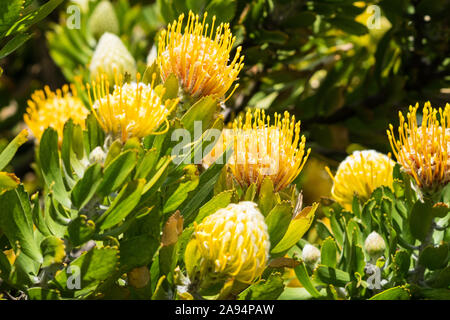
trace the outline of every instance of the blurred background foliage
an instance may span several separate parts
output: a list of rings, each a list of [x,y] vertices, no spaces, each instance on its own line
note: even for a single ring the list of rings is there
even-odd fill
[[[309,203],[329,194],[332,182],[323,169],[324,165],[335,167],[349,153],[358,149],[373,148],[385,153],[389,151],[386,128],[397,116],[398,110],[405,110],[412,103],[430,101],[434,107],[443,107],[450,99],[450,27],[447,16],[450,9],[450,0],[394,0],[372,1],[332,0],[203,0],[111,1],[113,10],[101,18],[103,25],[92,26],[91,17],[95,15],[99,0],[65,0],[46,18],[26,27],[26,37],[30,39],[14,52],[0,60],[0,67],[5,71],[0,78],[0,151],[24,126],[22,119],[30,93],[48,84],[53,90],[65,83],[79,79],[87,80],[87,69],[98,39],[93,29],[103,28],[119,35],[137,61],[138,69],[143,72],[156,56],[157,33],[181,13],[191,11],[201,14],[207,10],[209,16],[216,15],[218,21],[229,22],[236,37],[235,47],[242,46],[246,64],[240,75],[238,90],[226,104],[226,120],[230,120],[247,107],[265,108],[269,113],[289,111],[302,121],[302,129],[313,152],[307,166],[298,179],[299,187],[304,190],[305,202]],[[12,164],[12,168],[30,189],[36,188],[30,164],[34,157],[32,141],[20,150]],[[35,11],[48,1],[21,1]],[[9,39],[2,33],[2,44]],[[80,28],[72,28],[78,21]],[[26,13],[22,7],[21,17]]]

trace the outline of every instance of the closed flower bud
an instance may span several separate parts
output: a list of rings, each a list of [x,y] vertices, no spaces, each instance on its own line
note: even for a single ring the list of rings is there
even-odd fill
[[[92,58],[90,65],[90,72],[91,80],[97,80],[103,74],[105,75],[110,83],[114,83],[116,76],[124,75],[126,73],[130,75],[132,79],[135,79],[136,71],[136,64],[135,60],[123,43],[119,37],[111,33],[103,34],[98,43]]]
[[[106,154],[100,146],[98,146],[92,150],[89,156],[89,162],[92,163],[96,162],[102,164],[104,161],[106,157]]]
[[[366,239],[364,244],[365,250],[373,259],[376,259],[380,257],[383,253],[385,249],[386,248],[384,239],[376,232],[374,230]]]
[[[103,34],[107,32],[117,34],[119,33],[119,22],[116,14],[112,5],[110,1],[101,1],[95,8],[90,17],[88,22],[91,33],[93,34],[95,38],[100,38]]]
[[[215,283],[229,279],[233,279],[243,283],[250,283],[262,274],[268,260],[270,243],[266,225],[263,217],[254,202],[241,202],[237,204],[231,204],[204,219],[199,225],[195,224],[195,230],[192,238],[188,244],[185,254],[186,268],[190,279],[193,284],[203,288]]]
[[[308,244],[306,244],[302,251],[302,258],[305,263],[310,266],[313,267],[319,262],[321,255],[321,254],[320,250],[316,247],[312,245]]]

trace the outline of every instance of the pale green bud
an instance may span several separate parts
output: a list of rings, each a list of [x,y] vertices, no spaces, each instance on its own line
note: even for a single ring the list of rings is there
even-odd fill
[[[136,63],[134,59],[119,37],[111,33],[105,33],[100,39],[93,55],[90,66],[91,80],[96,80],[104,73],[111,84],[115,83],[115,72],[118,75],[123,75],[127,72],[133,80],[136,75]]]
[[[113,7],[110,1],[104,1],[100,2],[95,8],[90,17],[88,22],[89,28],[94,37],[98,39],[106,32],[117,34],[119,33],[119,22],[117,16]]]
[[[313,267],[319,262],[321,255],[321,254],[320,250],[316,247],[312,245],[308,244],[306,244],[303,249],[302,252],[302,258],[305,263],[310,266]]]
[[[374,230],[366,239],[364,244],[365,250],[372,258],[376,259],[380,257],[383,253],[386,247],[384,239],[376,232]]]
[[[97,146],[97,147],[93,149],[89,155],[89,162],[91,163],[95,163],[95,162],[103,164],[103,163],[106,158],[106,154],[100,146]]]

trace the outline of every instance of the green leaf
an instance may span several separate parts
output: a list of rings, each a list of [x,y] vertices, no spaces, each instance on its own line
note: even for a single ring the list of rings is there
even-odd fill
[[[177,189],[169,197],[164,205],[163,212],[164,214],[169,213],[174,211],[187,199],[188,195],[188,193],[196,189],[197,185],[198,187],[199,179],[195,178],[192,180],[180,183]]]
[[[189,131],[193,136],[194,130],[194,126],[195,122],[202,124],[203,130],[205,130],[210,127],[214,120],[216,111],[218,107],[217,100],[210,96],[208,96],[203,98],[193,105],[182,117],[181,121],[185,129]]]
[[[119,188],[129,176],[136,164],[137,158],[137,153],[133,150],[127,150],[114,159],[109,165],[105,168],[102,181],[98,189],[98,193],[104,195],[108,195]]]
[[[104,248],[95,248],[85,253],[70,263],[70,271],[66,268],[62,270],[58,271],[53,281],[63,291],[72,290],[68,288],[68,284],[72,284],[76,283],[76,278],[80,276],[80,285],[81,289],[90,288],[97,285],[101,281],[105,280],[112,276],[117,270],[119,259],[119,251],[115,248],[106,247]]]
[[[81,215],[76,218],[72,220],[68,227],[69,241],[75,246],[79,246],[90,240],[95,232],[95,224],[92,220],[88,220],[87,216]]]
[[[275,196],[273,183],[272,179],[271,179],[267,177],[265,178],[264,178],[260,188],[260,190],[258,198],[258,207],[261,211],[261,213],[265,216],[267,216],[270,211],[273,207],[276,202],[276,198]]]
[[[147,265],[152,261],[153,257],[160,245],[160,241],[154,235],[148,234],[144,234],[135,237],[131,237],[121,241],[120,248],[120,264],[122,272],[126,272],[134,268]]]
[[[7,191],[0,195],[0,208],[3,208],[0,217],[0,228],[8,239],[12,247],[16,250],[19,248],[28,256],[32,259],[40,263],[43,261],[39,246],[34,238],[31,207],[29,202],[28,195],[24,190],[23,186],[19,186],[18,188]]]
[[[104,132],[98,123],[98,122],[94,114],[90,113],[86,119],[85,123],[86,123],[87,134],[87,138],[89,150],[88,151],[90,152],[98,146],[103,146],[105,139],[105,134]]]
[[[42,172],[46,185],[52,190],[56,200],[68,208],[71,206],[71,202],[67,192],[63,181],[60,163],[58,141],[58,133],[51,127],[46,129],[41,139],[39,147],[39,158]]]
[[[283,280],[280,274],[276,273],[277,274],[271,274],[267,280],[261,280],[256,283],[252,285],[241,293],[238,298],[240,300],[276,300],[282,293],[284,289],[284,285]]]
[[[19,19],[23,4],[24,4],[24,0],[11,0],[7,1],[0,1],[0,34],[1,34],[7,31],[15,21]]]
[[[224,208],[229,205],[234,194],[234,190],[229,190],[220,193],[216,195],[199,209],[199,212],[195,220],[199,224],[203,219],[219,210],[219,209]]]
[[[214,185],[219,177],[222,169],[228,159],[221,164],[217,162],[210,166],[207,170],[201,174],[199,184],[200,187],[193,191],[189,193],[188,199],[182,205],[180,210],[184,218],[186,225],[196,218],[192,217],[193,213],[197,211],[205,202],[209,195],[213,193]]]
[[[339,17],[337,18],[329,19],[328,22],[332,24],[334,26],[346,32],[347,33],[356,35],[360,36],[368,33],[368,30],[366,26],[352,19]]]
[[[49,289],[37,287],[32,287],[34,288],[29,288],[27,292],[29,300],[61,300],[61,298],[60,294],[57,290],[53,289]]]
[[[314,298],[318,298],[321,296],[319,292],[312,283],[307,271],[305,265],[303,261],[301,261],[300,265],[294,268],[295,273],[299,281],[303,286]]]
[[[275,248],[276,246],[285,235],[289,227],[292,218],[293,212],[293,207],[289,201],[286,201],[276,205],[269,213],[265,219],[268,229],[269,237],[271,245],[271,248]]]
[[[151,65],[146,67],[142,78],[142,82],[146,84],[151,84],[154,78],[154,82],[153,85],[156,86],[161,82],[160,72],[158,63],[156,61]],[[155,76],[152,75],[155,74]]]
[[[327,284],[331,284],[340,287],[344,287],[347,283],[351,281],[350,275],[346,272],[335,268],[329,267],[323,265],[319,265],[314,271],[313,278],[321,282]]]
[[[63,240],[54,236],[50,236],[41,241],[40,247],[43,255],[44,260],[42,266],[43,267],[47,267],[53,264],[58,264],[62,263],[65,256],[65,246]]]
[[[9,278],[11,271],[11,265],[7,257],[3,251],[1,249],[0,252],[0,278],[6,280]]]
[[[0,173],[0,192],[5,192],[3,191],[14,189],[19,185],[20,181],[13,173],[1,172]]]
[[[326,266],[334,268],[336,267],[337,259],[337,247],[335,242],[333,238],[329,237],[322,242],[321,253],[321,263]]]
[[[315,212],[318,206],[318,203],[314,203],[313,205],[305,208],[293,219],[289,225],[288,229],[281,241],[273,248],[271,252],[272,254],[281,253],[287,251],[299,241],[310,227],[314,218]]]
[[[163,97],[163,100],[168,99],[174,99],[178,97],[178,91],[179,89],[178,84],[178,80],[174,74],[170,74],[169,76],[164,83],[163,86],[166,90]]]
[[[397,287],[391,288],[381,292],[375,295],[368,300],[408,300],[411,298],[411,294],[409,290],[404,286],[399,286]]]
[[[129,182],[126,186],[123,187],[119,194],[114,200],[110,207],[100,218],[96,223],[97,229],[104,230],[112,227],[120,222],[128,216],[137,205],[141,197],[144,186],[145,180],[143,179],[133,181]]]
[[[441,268],[445,266],[448,260],[449,252],[449,247],[447,243],[444,243],[438,246],[429,245],[424,249],[419,257],[419,264],[423,265],[431,270],[435,270]]]
[[[153,149],[148,150],[144,156],[141,159],[138,165],[136,170],[135,179],[139,179],[142,178],[148,180],[150,180],[150,174],[154,168],[157,162],[158,158],[158,152],[155,148],[151,148]]]
[[[407,275],[410,265],[411,256],[404,250],[400,250],[396,252],[394,257],[393,264],[394,271],[397,277],[401,278]]]
[[[22,130],[3,150],[0,154],[0,170],[2,170],[7,166],[14,156],[20,146],[24,144],[28,139],[27,140],[28,131],[26,130]]]
[[[419,199],[414,205],[411,211],[409,222],[411,234],[417,239],[424,241],[432,225],[433,220],[432,209],[432,203],[429,201],[421,202]]]
[[[0,59],[4,58],[13,52],[21,46],[33,36],[31,34],[23,33],[22,33],[17,35],[8,42],[0,51]]]
[[[208,11],[208,15],[215,15],[218,23],[225,22],[229,22],[234,18],[236,10],[236,1],[234,0],[211,0],[205,10],[207,13]]]
[[[71,199],[73,204],[76,208],[81,209],[87,204],[94,195],[101,182],[101,165],[97,163],[93,163],[85,172],[83,176],[75,185],[72,190],[71,195]]]
[[[145,193],[149,191],[157,182],[160,182],[161,177],[165,174],[167,169],[173,160],[171,156],[165,156],[160,159],[155,169],[155,171],[150,174],[151,178],[145,185],[143,191]]]

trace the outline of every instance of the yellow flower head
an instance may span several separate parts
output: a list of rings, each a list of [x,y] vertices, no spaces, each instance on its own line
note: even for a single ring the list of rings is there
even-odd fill
[[[91,85],[87,84],[87,91],[88,91],[93,113],[104,130],[114,138],[119,138],[124,141],[131,137],[136,137],[141,138],[153,134],[161,134],[167,132],[169,126],[167,117],[171,111],[178,104],[178,99],[162,101],[165,92],[165,88],[157,88],[161,90],[154,90],[154,76],[151,84],[145,84],[140,82],[140,74],[136,76],[138,82],[128,83],[124,83],[120,80],[116,80],[116,85],[110,94],[109,83],[106,77],[102,76],[100,80],[92,83],[92,87],[93,95],[91,95]],[[156,131],[164,121],[166,125],[164,131],[156,132]]]
[[[375,189],[381,186],[387,186],[392,188],[393,182],[393,168],[395,164],[389,157],[373,150],[354,151],[342,162],[341,162],[334,177],[327,166],[326,169],[333,180],[332,196],[344,209],[351,210],[354,195],[357,195],[363,201],[367,200]]]
[[[450,118],[450,105],[447,103],[444,110],[432,108],[428,101],[424,106],[421,124],[420,127],[417,122],[416,112],[419,106],[418,102],[414,107],[410,106],[406,122],[403,113],[399,112],[400,124],[398,129],[399,139],[395,138],[394,130],[392,124],[387,132],[392,149],[397,160],[401,165],[403,170],[413,177],[418,186],[425,190],[434,190],[436,187],[443,186],[450,181],[450,164],[449,160],[450,144],[450,128],[447,128]]]
[[[233,129],[224,131],[221,137],[223,143],[219,142],[210,155],[204,160],[209,161],[209,157],[213,158],[221,154],[230,143],[233,148],[233,153],[228,161],[227,165],[236,181],[243,187],[247,187],[255,183],[259,189],[265,177],[270,178],[273,182],[275,191],[280,191],[289,185],[300,173],[310,153],[310,149],[308,149],[305,157],[305,137],[300,135],[300,121],[296,122],[294,116],[290,117],[289,113],[285,112],[283,117],[275,112],[274,123],[270,125],[270,116],[265,114],[264,110],[257,109],[252,113],[249,109],[246,113],[244,122],[241,116],[233,122]]]
[[[61,89],[56,90],[56,92],[52,92],[48,86],[41,90],[35,91],[28,102],[28,107],[23,119],[39,142],[44,131],[50,126],[57,131],[60,145],[62,141],[64,125],[71,118],[74,123],[80,125],[84,130],[85,120],[89,111],[78,96],[75,87],[71,85],[71,93],[68,85],[64,85]]]
[[[262,274],[268,260],[270,244],[266,225],[263,217],[254,202],[241,202],[237,204],[231,204],[215,213],[208,216],[199,224],[194,223],[195,229],[193,237],[188,244],[185,255],[186,267],[191,281],[198,279],[204,283],[211,283],[231,278],[243,283],[250,283]]]
[[[161,75],[164,82],[171,73],[176,76],[185,92],[194,97],[212,95],[218,98],[223,98],[226,93],[236,79],[243,66],[243,56],[239,56],[242,48],[238,47],[235,56],[229,64],[231,50],[235,40],[230,31],[229,24],[220,24],[214,33],[215,15],[212,20],[212,25],[209,31],[209,24],[205,22],[207,12],[203,17],[203,21],[199,21],[199,16],[189,12],[187,23],[182,34],[184,14],[180,15],[178,19],[168,26],[167,30],[163,30],[159,38],[158,55],[157,61],[161,71]]]

